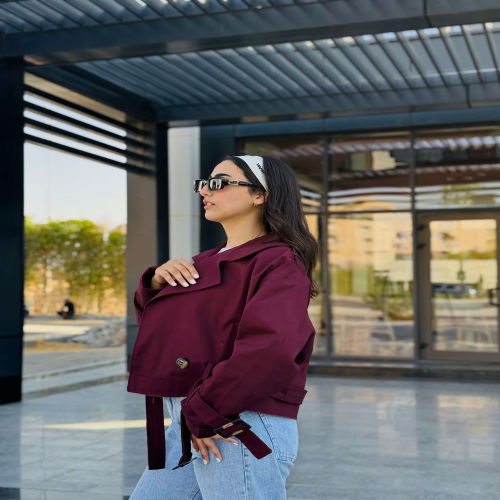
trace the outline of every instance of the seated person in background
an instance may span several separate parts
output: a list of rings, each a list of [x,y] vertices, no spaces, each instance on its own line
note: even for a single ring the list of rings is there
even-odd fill
[[[64,303],[62,310],[57,312],[58,315],[62,316],[63,319],[71,319],[74,315],[74,304],[71,302],[69,297],[63,297]]]

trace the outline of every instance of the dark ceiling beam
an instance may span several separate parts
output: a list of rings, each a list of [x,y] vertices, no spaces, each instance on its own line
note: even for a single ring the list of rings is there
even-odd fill
[[[470,0],[426,0],[426,15],[432,27],[438,27],[489,22],[495,22],[500,20],[500,3],[496,0],[479,0],[472,5]]]
[[[28,72],[59,85],[115,108],[125,113],[131,117],[145,121],[155,121],[156,117],[156,111],[150,102],[132,93],[77,67],[40,67],[32,66],[27,68]]]
[[[496,83],[474,84],[467,86],[460,85],[445,87],[436,87],[395,91],[359,93],[274,100],[248,101],[243,102],[205,105],[169,107],[158,110],[158,122],[190,122],[214,122],[218,120],[238,121],[242,117],[263,117],[286,119],[293,119],[302,114],[334,115],[361,115],[370,113],[419,111],[441,109],[450,109],[500,105],[500,86]]]
[[[393,0],[331,0],[322,2],[296,4],[270,8],[254,9],[208,15],[192,16],[58,30],[43,31],[6,35],[0,42],[0,57],[24,56],[26,61],[35,65],[79,63],[83,61],[174,53],[326,38],[415,29],[452,24],[461,24],[500,20],[500,3],[496,0]]]

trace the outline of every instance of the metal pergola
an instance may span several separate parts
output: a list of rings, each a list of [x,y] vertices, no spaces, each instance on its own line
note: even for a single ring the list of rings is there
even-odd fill
[[[0,0],[0,190],[0,304],[0,403],[21,399],[23,269],[23,145],[26,140],[126,169],[129,175],[155,180],[160,193],[168,187],[167,127],[195,124],[211,130],[200,140],[206,165],[234,149],[235,137],[296,132],[320,132],[423,123],[494,120],[500,115],[500,4],[495,0],[217,0]],[[126,119],[119,123],[73,102],[25,84],[26,73],[121,111]],[[37,98],[120,128],[124,134],[103,133],[41,105]],[[168,199],[158,196],[158,256],[168,248]],[[91,133],[104,136],[120,145],[105,144]],[[105,151],[106,157],[90,152],[91,148]],[[84,144],[86,152],[69,143]]]
[[[246,117],[291,117],[303,113],[387,112],[391,110],[485,106],[499,101],[500,5],[493,0],[482,0],[475,2],[440,0],[339,0],[322,1],[280,0],[0,0],[0,58],[16,58],[30,72],[123,109],[145,120],[165,122],[236,120]]]

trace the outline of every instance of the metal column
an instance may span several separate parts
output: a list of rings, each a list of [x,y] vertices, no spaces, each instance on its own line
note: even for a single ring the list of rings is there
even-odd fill
[[[329,186],[330,164],[329,141],[329,137],[323,137],[323,190],[322,203],[321,228],[321,238],[320,243],[321,257],[322,281],[324,298],[325,324],[325,332],[327,343],[327,358],[331,358],[334,354],[333,329],[333,321],[330,296],[330,274],[328,258],[328,194]]]
[[[169,229],[170,231],[169,212],[169,175],[168,152],[168,124],[158,123],[156,126],[155,136],[156,152],[156,180],[157,202],[157,252],[158,266],[170,260],[170,254],[169,250],[170,246]]]
[[[23,330],[24,254],[24,167],[23,110],[23,71],[20,65],[0,59],[0,101],[1,105],[0,122],[0,245],[0,316],[2,324],[0,331],[0,404],[21,401]]]

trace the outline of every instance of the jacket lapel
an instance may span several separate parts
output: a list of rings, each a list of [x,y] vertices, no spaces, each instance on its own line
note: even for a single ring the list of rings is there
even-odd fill
[[[218,254],[219,250],[226,246],[227,242],[192,257],[194,265],[201,277],[196,280],[197,284],[190,284],[187,288],[179,284],[175,286],[168,285],[147,303],[149,303],[161,297],[181,293],[187,293],[218,285],[221,281],[220,263],[224,261],[232,261],[240,259],[266,248],[274,246],[286,246],[286,243],[278,241],[269,241],[274,235],[270,233]]]

